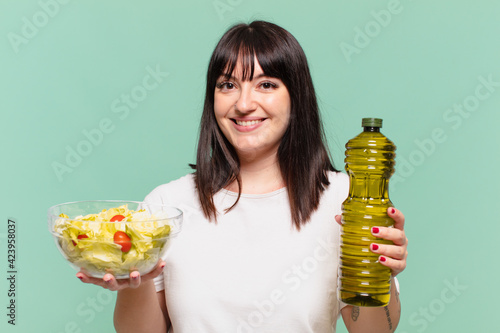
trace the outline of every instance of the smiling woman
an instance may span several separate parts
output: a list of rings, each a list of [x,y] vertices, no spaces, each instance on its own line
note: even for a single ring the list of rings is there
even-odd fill
[[[341,312],[349,332],[390,332],[399,320],[399,305],[396,288],[392,288],[391,304],[385,309],[354,308],[339,301],[337,297],[337,274],[339,266],[339,244],[341,204],[347,196],[349,184],[348,177],[334,169],[326,146],[316,98],[305,54],[297,41],[289,32],[272,23],[256,21],[234,26],[225,33],[214,50],[208,67],[205,100],[201,122],[196,164],[192,166],[195,172],[155,188],[145,199],[145,203],[162,203],[181,208],[185,217],[183,230],[171,245],[166,256],[151,273],[142,276],[136,271],[130,273],[130,279],[118,280],[109,273],[102,279],[88,278],[82,271],[77,275],[82,281],[118,291],[115,313],[115,327],[118,332],[165,332],[169,330],[177,333],[248,332],[329,333],[335,332],[337,318]],[[405,268],[406,258],[406,241],[372,250],[385,259],[380,264],[390,267],[394,277]],[[388,213],[399,227],[389,228],[380,227],[377,237],[390,240],[404,240],[404,217],[397,209]]]
[[[298,228],[307,222],[312,212],[317,208],[321,194],[329,184],[327,172],[335,170],[328,154],[313,85],[306,57],[297,40],[287,31],[269,22],[255,21],[248,25],[242,24],[234,26],[221,38],[212,55],[208,69],[206,93],[198,149],[195,180],[201,205],[205,215],[216,221],[217,215],[212,196],[224,187],[239,193],[265,193],[286,185],[290,204],[290,209],[293,223]],[[259,171],[259,178],[251,177],[257,173],[251,171]],[[241,180],[248,177],[246,182]]]

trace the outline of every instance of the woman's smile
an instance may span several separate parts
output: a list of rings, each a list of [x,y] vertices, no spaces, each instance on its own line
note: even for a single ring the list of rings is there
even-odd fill
[[[258,119],[232,119],[234,123],[234,126],[238,131],[243,132],[250,132],[259,128],[263,123],[266,119],[267,118],[260,118]]]

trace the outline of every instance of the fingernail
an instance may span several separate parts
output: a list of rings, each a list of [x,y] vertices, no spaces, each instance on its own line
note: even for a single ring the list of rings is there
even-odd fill
[[[105,277],[104,279],[103,277],[104,282],[109,283],[111,279],[109,277]]]
[[[386,260],[386,258],[384,257],[380,257],[379,261],[381,262],[385,262]]]
[[[379,233],[379,228],[377,227],[373,227],[372,229],[372,233],[377,234]]]
[[[391,214],[394,214],[395,213],[395,209],[393,208],[391,208]]]
[[[165,267],[166,263],[163,263],[159,266],[163,269]]]
[[[81,276],[77,276],[77,278],[78,278],[82,281],[83,281],[83,277]]]
[[[376,251],[377,250],[379,249],[379,246],[376,244],[372,244],[372,250]]]

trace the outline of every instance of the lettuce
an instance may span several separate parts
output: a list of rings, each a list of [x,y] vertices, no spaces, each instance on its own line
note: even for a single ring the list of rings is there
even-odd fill
[[[127,278],[131,271],[136,270],[144,274],[151,270],[156,264],[163,254],[171,231],[167,216],[162,211],[154,215],[143,210],[135,211],[128,209],[127,204],[96,213],[70,218],[65,214],[60,215],[54,226],[54,231],[57,236],[58,245],[68,261],[85,271],[86,273],[96,277],[101,277],[106,273],[112,273],[118,278]],[[114,234],[118,231],[123,231],[131,238],[132,248],[127,252],[122,252],[121,246],[114,243]],[[116,215],[121,215],[126,218],[118,222],[108,222]]]

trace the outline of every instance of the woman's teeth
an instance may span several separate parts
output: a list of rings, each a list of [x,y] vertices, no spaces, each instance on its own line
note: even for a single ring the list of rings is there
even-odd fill
[[[262,119],[260,120],[244,121],[242,121],[236,120],[236,123],[241,126],[250,126],[255,125],[263,121]]]

